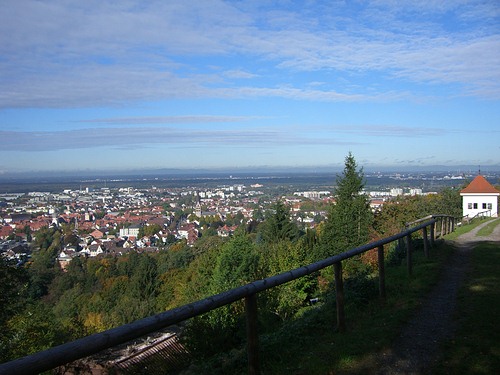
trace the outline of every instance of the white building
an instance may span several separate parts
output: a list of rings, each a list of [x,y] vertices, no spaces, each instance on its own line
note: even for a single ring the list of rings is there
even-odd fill
[[[460,195],[462,196],[463,210],[463,216],[467,216],[471,218],[479,214],[485,216],[498,217],[498,196],[500,196],[500,191],[494,187],[482,176],[478,174],[467,187],[460,191]]]
[[[418,188],[411,188],[410,191],[410,195],[413,196],[418,195],[422,195],[422,189]]]
[[[390,193],[390,194],[392,197],[396,197],[402,195],[403,195],[403,189],[401,188],[391,188]]]
[[[120,229],[119,233],[120,237],[138,237],[140,226],[136,225],[132,225],[131,227],[125,228]]]

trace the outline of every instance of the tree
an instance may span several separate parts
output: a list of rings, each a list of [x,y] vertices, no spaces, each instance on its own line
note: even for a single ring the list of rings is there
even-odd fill
[[[3,361],[21,357],[43,350],[47,349],[64,342],[66,332],[62,332],[56,323],[54,315],[48,306],[41,302],[38,302],[26,307],[8,321],[1,334],[0,347],[0,359]]]
[[[214,293],[218,293],[244,284],[255,280],[257,276],[258,260],[259,257],[252,242],[245,236],[236,236],[222,247],[218,256],[214,270],[212,288]]]
[[[312,274],[293,281],[267,291],[268,299],[265,305],[275,314],[284,320],[289,318],[299,311],[307,302],[316,288],[316,279]],[[288,241],[281,241],[267,245],[263,250],[262,262],[269,276],[275,275],[295,269],[310,263],[309,254],[310,247],[303,236],[299,241],[294,242]]]
[[[345,166],[342,175],[337,175],[336,187],[334,192],[335,204],[330,207],[327,221],[323,230],[321,252],[323,257],[338,254],[368,242],[370,230],[373,220],[373,216],[370,208],[368,196],[363,193],[364,183],[364,175],[362,169],[358,169],[357,164],[353,155],[350,152],[345,159]]]
[[[62,233],[57,229],[51,228],[48,228],[40,230],[36,237],[36,243],[40,246],[38,251],[33,252],[32,259],[28,264],[28,270],[30,277],[30,282],[28,288],[29,294],[31,298],[36,299],[45,295],[48,293],[48,287],[56,275],[61,271],[57,264],[56,267],[56,259],[62,248]]]
[[[25,268],[16,266],[15,262],[0,255],[0,331],[8,319],[9,319],[17,312],[22,310],[27,301],[26,298],[26,291],[29,277]]]
[[[204,315],[190,320],[185,329],[185,335],[186,343],[191,350],[196,350],[198,356],[211,355],[217,352],[227,350],[234,345],[239,345],[243,342],[245,335],[241,333],[244,332],[244,305],[242,300],[229,305],[223,306]],[[210,287],[207,291],[209,295],[220,293],[245,284],[258,278],[259,257],[253,244],[247,236],[240,235],[234,237],[222,246],[215,259],[211,263],[213,270],[206,270],[206,274],[202,278],[210,281]],[[209,252],[202,255],[208,256]],[[198,285],[203,290],[203,285]]]
[[[281,200],[278,200],[273,207],[273,212],[265,221],[263,227],[262,236],[265,242],[271,243],[283,240],[293,240],[299,237],[299,231],[297,225],[290,220],[290,212],[289,207],[284,204]]]
[[[162,229],[162,227],[158,224],[154,224],[151,224],[143,226],[140,227],[138,235],[140,239],[141,238],[145,236],[147,236],[149,237],[159,233]]]
[[[155,299],[158,292],[158,274],[157,263],[154,257],[142,253],[139,258],[139,262],[130,280],[129,292],[138,306],[135,308],[136,315],[132,314],[131,319],[138,319],[154,313],[156,303]]]

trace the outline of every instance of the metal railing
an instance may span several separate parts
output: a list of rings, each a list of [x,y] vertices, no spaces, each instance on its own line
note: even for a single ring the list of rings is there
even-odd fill
[[[412,275],[412,244],[411,237],[414,232],[422,231],[425,255],[429,256],[429,246],[434,246],[435,234],[435,225],[441,217],[446,217],[446,222],[452,219],[446,215],[436,215],[414,222],[415,226],[407,229],[397,234],[350,250],[314,263],[270,277],[252,282],[234,289],[155,315],[141,319],[131,323],[98,333],[21,358],[0,365],[0,374],[36,374],[91,355],[145,335],[182,322],[210,311],[243,299],[245,303],[247,326],[247,343],[248,373],[252,375],[261,373],[258,355],[258,343],[257,320],[258,309],[257,302],[257,294],[261,292],[311,274],[330,266],[334,267],[336,298],[337,328],[340,332],[345,330],[344,296],[342,272],[342,261],[356,256],[373,249],[378,250],[379,298],[386,299],[385,280],[385,264],[384,246],[392,242],[406,240],[406,250],[408,273]],[[443,226],[441,234],[453,228],[453,224]],[[428,228],[431,229],[428,237]]]

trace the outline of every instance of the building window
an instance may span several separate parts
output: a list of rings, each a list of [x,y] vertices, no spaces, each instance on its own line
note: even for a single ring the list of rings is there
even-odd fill
[[[492,203],[488,203],[487,205],[487,209],[491,210],[492,208]]]
[[[473,206],[472,203],[468,203],[468,209],[472,209]]]
[[[487,205],[488,204],[484,203],[482,205],[482,209],[486,209]]]
[[[478,203],[473,203],[473,207],[474,209],[478,209]]]

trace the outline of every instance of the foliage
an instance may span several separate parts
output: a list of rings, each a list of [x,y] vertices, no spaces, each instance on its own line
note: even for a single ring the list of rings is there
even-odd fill
[[[162,227],[158,224],[151,224],[147,225],[144,225],[139,228],[139,232],[138,237],[141,238],[145,236],[152,236],[159,233],[162,229]]]
[[[337,185],[334,193],[335,199],[335,204],[330,207],[328,217],[322,230],[320,251],[319,258],[323,258],[343,252],[347,250],[368,242],[371,225],[373,219],[368,198],[363,192],[364,184],[364,176],[361,168],[360,171],[353,156],[350,152],[345,161],[345,167],[342,175],[337,177]]]
[[[0,343],[0,360],[3,361],[16,358],[47,349],[61,343],[64,336],[64,332],[60,330],[56,323],[55,318],[49,307],[40,302],[34,303],[26,307],[21,311],[6,322],[0,335],[1,340]]]
[[[244,309],[243,300],[229,305],[221,307],[206,314],[190,321],[185,332],[186,343],[192,350],[196,350],[198,355],[203,357],[214,353],[214,349],[219,350],[225,350],[242,342],[244,338]],[[217,294],[248,283],[258,278],[258,272],[259,256],[254,245],[247,236],[236,236],[222,246],[220,250],[212,260],[214,266],[208,290],[210,294]]]
[[[299,231],[295,223],[290,220],[290,212],[289,207],[284,204],[280,199],[275,204],[272,210],[272,214],[269,215],[262,225],[262,238],[267,243],[277,242],[283,240],[293,240],[299,237]]]
[[[30,277],[30,281],[28,291],[31,299],[35,300],[48,294],[50,285],[56,275],[61,272],[55,260],[57,256],[62,248],[63,238],[62,232],[55,228],[43,227],[37,234],[35,242],[40,248],[32,253],[32,259],[28,264],[28,270]]]
[[[288,283],[268,291],[268,296],[266,308],[284,320],[288,319],[297,313],[300,309],[308,304],[310,299],[317,289],[317,280],[313,274]],[[263,264],[266,270],[268,276],[279,274],[298,268],[309,263],[310,255],[304,241],[294,242],[284,240],[269,245],[261,249]]]
[[[0,256],[0,328],[4,326],[7,321],[17,312],[22,310],[27,298],[27,284],[29,280],[29,276],[26,269],[16,266],[16,263]]]
[[[63,273],[54,260],[64,245],[79,243],[70,225],[64,225],[60,228],[47,227],[37,232],[32,260],[25,268],[8,267],[0,263],[0,324],[1,352],[8,345],[17,345],[15,350],[7,350],[3,356],[23,355],[57,343],[97,332],[216,294],[255,280],[291,270],[368,242],[370,238],[387,236],[399,232],[406,223],[431,213],[453,214],[461,211],[459,191],[447,188],[440,194],[428,196],[400,197],[388,203],[373,217],[364,193],[364,176],[350,153],[346,158],[343,174],[337,177],[335,192],[336,204],[328,206],[328,220],[319,224],[312,230],[301,232],[290,218],[290,208],[279,199],[264,220],[261,201],[254,212],[257,219],[245,223],[241,213],[229,217],[229,222],[240,225],[240,230],[231,238],[226,239],[216,236],[216,228],[225,224],[217,218],[202,217],[203,235],[192,247],[184,241],[170,242],[157,254],[140,254],[133,252],[120,257],[74,258]],[[303,326],[295,332],[299,335],[307,329],[321,327],[310,319],[333,293],[329,283],[333,278],[330,266],[326,271],[291,282],[259,295],[259,322],[265,332],[276,331],[277,323],[301,325],[297,317],[305,318],[311,326]],[[235,346],[241,348],[244,342],[244,307],[241,301],[194,319],[186,325],[185,336],[191,348],[197,349],[203,358]],[[347,277],[345,286],[348,308],[360,313],[363,308],[373,303],[371,295],[376,295],[375,280],[365,264],[377,258],[375,252],[363,262],[358,259],[342,263]],[[399,266],[404,258],[404,249],[389,250],[388,265]],[[326,209],[324,202],[305,201],[302,208],[314,211]],[[189,211],[177,210],[172,225],[176,225],[188,216]],[[158,232],[162,227],[151,225],[141,228],[141,234],[150,235]],[[310,299],[319,296],[320,303],[311,307]],[[335,315],[329,310],[329,318],[322,317],[323,323]],[[303,339],[289,334],[295,341]],[[21,339],[29,342],[19,344]],[[295,353],[298,359],[303,355]]]

